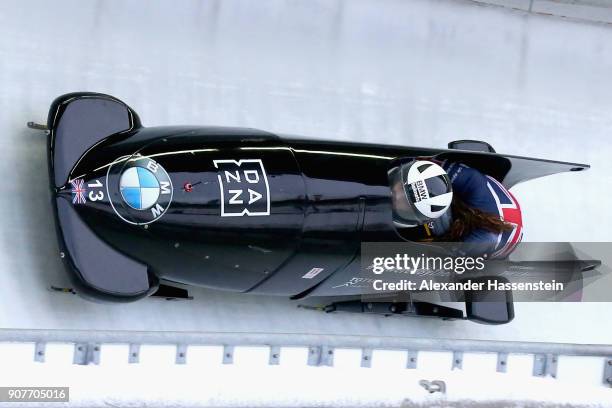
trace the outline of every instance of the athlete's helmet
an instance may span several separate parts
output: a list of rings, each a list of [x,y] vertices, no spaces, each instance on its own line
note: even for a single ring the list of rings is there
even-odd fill
[[[416,160],[399,166],[390,171],[389,175],[393,193],[394,221],[398,224],[404,226],[414,226],[423,224],[440,217],[447,211],[451,204],[453,196],[451,182],[445,170],[439,165],[433,162],[424,160]]]

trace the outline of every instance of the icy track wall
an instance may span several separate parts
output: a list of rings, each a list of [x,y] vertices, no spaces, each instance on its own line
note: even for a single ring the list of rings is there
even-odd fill
[[[467,0],[487,5],[500,6],[542,15],[549,15],[583,21],[587,21],[603,23],[612,23],[612,3],[607,0]]]
[[[605,312],[599,304],[517,304],[517,318],[509,325],[494,328],[465,322],[383,320],[370,316],[330,316],[298,309],[288,300],[195,290],[195,301],[172,303],[150,300],[122,306],[88,303],[77,297],[48,292],[47,286],[67,284],[59,259],[48,200],[45,144],[41,133],[24,128],[27,120],[44,121],[50,102],[59,94],[81,90],[109,93],[123,99],[139,113],[145,125],[206,124],[249,127],[320,138],[443,147],[451,140],[470,138],[487,140],[498,152],[588,163],[594,167],[585,173],[559,175],[519,185],[513,190],[524,208],[527,241],[610,241],[612,215],[606,209],[611,185],[610,136],[612,129],[612,29],[608,26],[567,21],[499,8],[452,1],[255,1],[181,1],[181,6],[161,1],[142,6],[142,2],[3,1],[0,12],[0,169],[5,176],[0,203],[2,218],[0,225],[0,328],[104,330],[149,330],[300,333],[490,339],[592,343],[610,343],[612,329],[596,320]],[[554,316],[564,315],[573,324],[570,330]]]

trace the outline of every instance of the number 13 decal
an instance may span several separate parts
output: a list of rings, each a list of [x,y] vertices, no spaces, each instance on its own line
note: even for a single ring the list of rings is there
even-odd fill
[[[104,193],[102,189],[103,186],[100,180],[96,180],[96,181],[92,183],[88,183],[87,186],[90,190],[88,196],[89,200],[92,202],[98,201],[104,199]]]

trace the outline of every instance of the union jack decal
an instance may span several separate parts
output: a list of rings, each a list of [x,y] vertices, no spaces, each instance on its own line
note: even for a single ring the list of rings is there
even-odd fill
[[[84,187],[84,179],[77,179],[72,181],[71,180],[73,198],[72,201],[73,204],[86,204],[86,195],[85,197],[86,190]]]

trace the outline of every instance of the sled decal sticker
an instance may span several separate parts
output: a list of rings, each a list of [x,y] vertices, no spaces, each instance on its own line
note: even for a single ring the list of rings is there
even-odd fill
[[[84,187],[84,180],[82,179],[71,180],[71,184],[72,202],[74,204],[86,204],[86,195],[85,197],[86,190]]]
[[[103,190],[102,192],[103,184],[97,179],[88,183],[86,188],[83,178],[78,178],[70,181],[72,198],[72,204],[86,204],[88,199],[92,202],[103,200],[105,196]]]
[[[217,176],[219,185],[221,200],[221,217],[254,216],[265,216],[270,215],[270,197],[269,186],[266,172],[261,159],[243,159],[241,160],[214,160],[213,162],[216,168],[219,169]]]
[[[118,176],[118,192],[110,202],[117,215],[126,222],[137,225],[143,225],[151,223],[162,217],[172,203],[173,191],[171,179],[163,167],[152,159],[145,157],[129,160]]]
[[[319,268],[315,267],[302,276],[303,279],[311,279],[315,277],[321,272],[325,269],[323,268]]]

